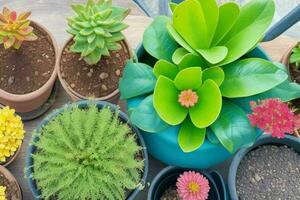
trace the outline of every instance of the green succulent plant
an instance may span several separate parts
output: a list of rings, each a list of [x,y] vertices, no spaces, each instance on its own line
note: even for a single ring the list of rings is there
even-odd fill
[[[81,55],[88,64],[92,65],[96,64],[100,61],[102,56],[110,56],[110,51],[116,51],[121,49],[120,41],[125,38],[121,31],[127,28],[129,26],[123,22],[124,18],[129,14],[129,9],[118,7],[112,6],[112,0],[88,0],[86,5],[76,4],[71,6],[73,10],[76,14],[76,16],[68,18],[68,22],[69,28],[67,32],[73,35],[74,44],[70,48],[71,51],[77,53],[81,53]]]
[[[143,167],[143,161],[135,159],[141,148],[136,142],[136,137],[132,132],[128,125],[120,121],[118,117],[118,113],[113,114],[109,108],[98,109],[94,104],[86,109],[75,108],[67,109],[52,120],[40,130],[35,133],[39,135],[39,140],[33,144],[38,148],[33,157],[33,166],[34,171],[32,176],[41,192],[41,197],[46,200],[54,197],[58,199],[71,200],[97,200],[101,199],[116,200],[123,200],[126,198],[125,193],[138,187],[141,176],[141,171]]]
[[[292,53],[290,57],[290,62],[291,64],[295,64],[298,69],[300,66],[300,42],[297,47],[295,47],[292,51]]]

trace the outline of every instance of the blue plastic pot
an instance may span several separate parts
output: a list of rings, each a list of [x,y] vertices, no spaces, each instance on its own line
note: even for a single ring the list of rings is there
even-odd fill
[[[91,103],[95,103],[98,108],[101,109],[104,107],[109,107],[113,111],[119,110],[117,106],[107,102],[101,101],[80,101],[76,103],[69,104],[61,108],[54,111],[45,118],[36,129],[38,131],[47,124],[59,114],[74,107],[78,107],[83,109],[88,107]],[[28,183],[31,191],[33,195],[34,199],[38,200],[42,199],[40,197],[41,193],[38,189],[36,182],[32,178],[33,170],[33,160],[32,156],[37,150],[36,146],[30,144],[26,158],[25,171],[25,176],[28,177]],[[127,115],[121,111],[119,111],[119,116],[120,120],[129,125],[133,131],[137,136],[138,141],[139,145],[143,147],[142,152],[144,160],[144,164],[143,175],[141,182],[142,185],[145,185],[148,173],[148,169],[149,163],[147,151],[144,141],[138,129],[134,126],[130,124]],[[127,200],[133,200],[141,190],[140,188],[137,188],[128,196]],[[38,141],[40,136],[34,135],[31,141]]]
[[[195,151],[188,153],[183,152],[180,147],[177,140],[178,131],[180,126],[174,126],[164,131],[159,133],[149,133],[141,130],[144,139],[149,153],[154,157],[164,163],[168,165],[176,166],[186,168],[190,168],[205,169],[213,166],[217,164],[221,163],[226,160],[232,156],[224,147],[220,145],[216,145],[211,143],[206,139],[204,143],[200,148]],[[155,60],[145,51],[143,47],[137,48],[137,55],[139,62],[147,63],[154,67]],[[259,47],[257,47],[252,51],[244,57],[257,57],[265,59],[270,60],[266,53]],[[139,98],[134,98],[127,101],[128,110],[138,106],[145,97],[137,97]],[[257,136],[261,134],[260,132],[257,132]]]
[[[152,182],[148,193],[148,200],[160,200],[160,199],[165,191],[172,186],[176,185],[177,177],[185,171],[189,171],[193,169],[187,169],[170,166],[164,169],[158,174],[156,176]],[[226,193],[226,189],[225,184],[222,177],[216,172],[211,172],[209,173],[205,171],[202,171],[196,170],[206,177],[209,181],[210,187],[211,187],[209,195],[209,199],[212,200],[227,200]]]
[[[285,145],[293,149],[300,154],[300,139],[293,136],[288,135],[283,139],[278,139],[274,138],[269,135],[262,135],[252,147],[244,149],[241,149],[235,156],[231,164],[228,177],[228,182],[229,194],[232,200],[239,200],[236,190],[236,176],[239,165],[243,158],[251,151],[258,148],[259,146],[268,145],[275,145],[280,146]]]

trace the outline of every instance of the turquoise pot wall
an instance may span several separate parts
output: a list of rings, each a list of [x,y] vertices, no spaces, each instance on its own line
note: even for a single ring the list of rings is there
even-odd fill
[[[144,139],[149,153],[154,157],[167,165],[171,165],[186,168],[205,169],[221,163],[226,160],[232,156],[223,146],[219,145],[215,145],[211,143],[206,139],[204,143],[200,148],[193,152],[188,153],[184,153],[180,148],[178,144],[177,139],[178,131],[180,126],[174,126],[162,132],[156,133],[149,133],[141,130],[142,135]],[[142,62],[150,63],[154,61],[146,52],[142,46],[137,49],[137,56],[139,61]],[[269,60],[271,59],[267,55],[259,46],[245,56],[248,57],[257,57]],[[127,101],[128,109],[132,108],[137,107],[144,98],[143,96],[138,98],[134,98]],[[257,135],[260,136],[261,132],[257,129]]]

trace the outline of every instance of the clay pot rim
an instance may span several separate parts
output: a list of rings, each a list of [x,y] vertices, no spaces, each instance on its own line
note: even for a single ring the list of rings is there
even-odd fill
[[[5,161],[4,163],[0,164],[0,166],[6,167],[10,165],[18,156],[19,155],[23,144],[23,139],[22,142],[19,146],[18,148],[12,156],[8,157],[9,160]]]
[[[61,67],[60,63],[62,56],[64,50],[70,41],[73,40],[74,37],[70,37],[65,43],[62,49],[61,50],[57,60],[56,70],[61,84],[64,89],[71,97],[76,97],[74,98],[84,100],[91,99],[78,93],[68,86],[68,84],[62,76],[61,71]],[[96,98],[92,98],[93,100],[102,101],[103,101],[111,99],[119,94],[119,90],[118,88],[112,92],[108,95],[102,97]],[[129,44],[127,39],[126,38],[122,40],[126,46],[130,56],[130,58],[134,58],[132,50]]]
[[[281,60],[280,62],[286,65],[287,68],[289,73],[290,73],[289,67],[290,69],[290,64],[289,59],[292,53],[292,50],[299,45],[298,44],[297,42],[295,45],[290,46],[288,50],[286,52],[281,59]]]
[[[59,51],[58,49],[58,45],[53,35],[42,25],[36,22],[31,20],[31,23],[38,27],[42,29],[47,33],[51,40],[55,53],[55,65],[51,76],[44,85],[37,90],[33,91],[33,92],[21,95],[19,94],[13,94],[0,89],[0,96],[5,96],[5,97],[8,101],[21,102],[30,100],[38,97],[43,93],[45,93],[55,80],[57,76],[56,70],[55,70],[57,63],[58,65],[57,59]]]
[[[14,181],[12,182],[16,183],[18,189],[18,193],[20,197],[20,199],[18,200],[22,200],[22,195],[21,188],[18,182],[11,172],[3,166],[0,165],[0,173],[4,175],[4,177],[5,177],[9,180]]]

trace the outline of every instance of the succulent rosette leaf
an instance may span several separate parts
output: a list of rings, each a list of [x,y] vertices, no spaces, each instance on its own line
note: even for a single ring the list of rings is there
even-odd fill
[[[88,64],[92,65],[97,64],[100,60],[102,56],[110,56],[110,51],[116,51],[121,49],[121,46],[119,42],[125,38],[121,31],[127,28],[129,26],[123,22],[124,18],[129,14],[129,9],[118,7],[114,7],[111,0],[102,0],[96,1],[92,0],[88,0],[86,5],[77,4],[72,6],[73,11],[76,13],[76,16],[68,18],[68,22],[69,28],[67,32],[74,36],[74,44],[72,45],[70,50],[76,53],[81,53],[81,55]]]
[[[12,11],[5,7],[4,6],[2,13],[1,15],[0,13],[0,44],[3,44],[5,49],[11,48],[12,47],[16,49],[19,49],[24,41],[33,41],[37,39],[37,37],[33,32],[33,28],[34,27],[30,26],[31,21],[27,18],[31,15],[31,12],[25,12],[21,13],[18,17],[16,11]]]
[[[298,69],[300,66],[300,43],[296,46],[298,47],[293,48],[292,53],[290,57],[290,62],[291,64],[295,64]]]

